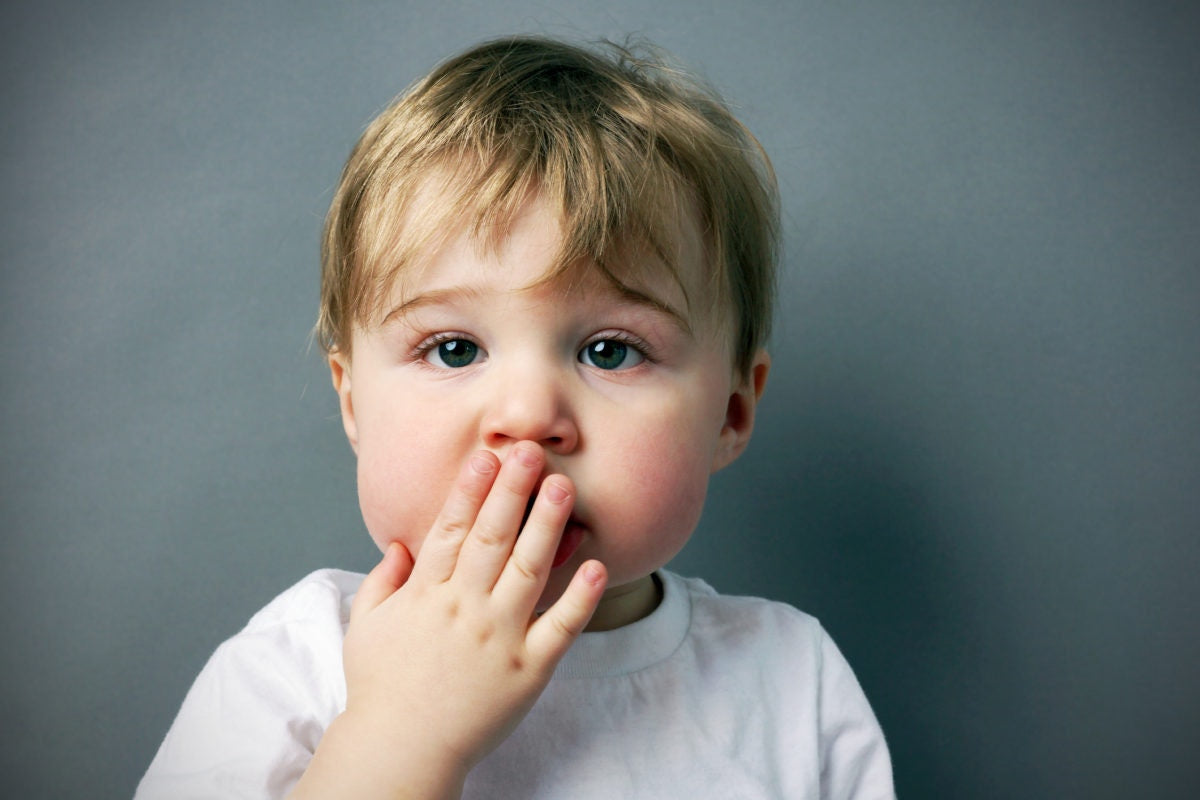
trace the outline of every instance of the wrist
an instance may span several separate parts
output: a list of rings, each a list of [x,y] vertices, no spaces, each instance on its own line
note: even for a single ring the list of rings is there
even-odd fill
[[[394,800],[453,800],[460,798],[468,769],[454,755],[436,747],[425,737],[403,733],[396,730],[395,722],[385,725],[368,716],[345,711],[334,720],[324,734],[303,777],[290,798],[343,796],[367,799]]]

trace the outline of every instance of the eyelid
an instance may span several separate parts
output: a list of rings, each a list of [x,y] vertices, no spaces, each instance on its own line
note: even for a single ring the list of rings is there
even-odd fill
[[[452,341],[468,341],[476,347],[480,356],[486,356],[486,352],[475,338],[465,333],[457,331],[440,331],[426,337],[411,350],[408,360],[435,368],[437,366],[428,363],[428,354],[434,351],[442,344]]]
[[[596,333],[586,339],[580,349],[580,353],[599,341],[616,341],[633,348],[648,362],[657,362],[654,349],[646,340],[630,332],[622,330],[604,330]]]

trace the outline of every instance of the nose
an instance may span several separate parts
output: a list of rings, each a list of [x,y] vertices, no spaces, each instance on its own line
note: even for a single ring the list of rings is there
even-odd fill
[[[579,446],[579,429],[568,389],[569,375],[551,365],[539,364],[516,364],[493,370],[485,399],[486,406],[481,418],[481,437],[486,447],[499,451],[523,439],[538,442],[550,453],[568,454]]]

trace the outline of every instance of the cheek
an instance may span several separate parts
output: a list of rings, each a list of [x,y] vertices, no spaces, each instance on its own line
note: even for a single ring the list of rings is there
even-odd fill
[[[457,464],[451,462],[449,449],[426,430],[389,425],[385,430],[375,429],[370,437],[360,437],[357,473],[359,503],[364,522],[373,540],[382,551],[394,540],[403,544],[415,558],[425,537],[435,520],[457,473]]]
[[[706,494],[708,479],[707,464],[711,457],[707,449],[694,446],[695,442],[681,441],[664,436],[646,441],[646,447],[632,472],[639,476],[638,498],[645,509],[651,512],[647,521],[663,532],[683,530],[688,534],[698,521]]]
[[[605,500],[610,530],[619,541],[611,542],[619,550],[630,574],[622,577],[630,579],[662,566],[683,547],[698,523],[705,499],[713,450],[710,425],[696,419],[694,424],[681,427],[665,423],[647,426],[630,438],[623,454],[615,454],[608,473],[610,490]]]

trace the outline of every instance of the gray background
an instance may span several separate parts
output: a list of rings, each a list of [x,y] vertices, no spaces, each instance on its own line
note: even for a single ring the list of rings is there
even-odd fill
[[[5,797],[127,797],[209,652],[276,593],[319,565],[366,569],[376,557],[357,512],[352,466],[324,366],[306,342],[316,303],[317,231],[342,161],[365,122],[399,90],[449,52],[496,34],[529,31],[589,38],[640,33],[664,45],[720,86],[776,159],[784,197],[787,268],[771,378],[757,437],[745,459],[715,481],[705,522],[675,566],[727,590],[782,598],[819,616],[849,656],[889,736],[901,795],[918,797],[1192,797],[1200,785],[1200,540],[1200,65],[1197,15],[1188,3],[902,1],[670,3],[555,3],[5,3],[1,12],[0,381],[3,624],[0,786]]]

